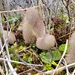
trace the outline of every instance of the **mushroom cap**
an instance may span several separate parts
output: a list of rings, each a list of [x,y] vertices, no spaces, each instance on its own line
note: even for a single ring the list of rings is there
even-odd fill
[[[38,38],[36,42],[36,46],[40,49],[45,50],[49,50],[52,46],[53,48],[56,42],[56,40],[54,36],[52,35],[46,34],[45,36],[41,37]]]
[[[43,36],[46,34],[45,29],[45,27],[43,21],[40,16],[39,12],[38,11],[35,7],[31,7],[26,10],[26,15],[25,16],[27,21],[32,29],[32,30],[35,34],[36,38]]]
[[[4,31],[5,38],[8,38],[8,42],[9,44],[13,44],[16,40],[15,34],[12,32],[8,31],[8,32],[5,30]],[[8,37],[7,34],[7,32],[8,33]]]

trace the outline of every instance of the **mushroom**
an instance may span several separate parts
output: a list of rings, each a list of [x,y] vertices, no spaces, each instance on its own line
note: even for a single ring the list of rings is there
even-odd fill
[[[8,38],[8,42],[9,44],[13,44],[16,40],[15,34],[12,32],[8,31],[8,37],[7,35],[7,31],[6,30],[2,31],[4,32],[5,38]]]
[[[54,46],[56,42],[55,37],[52,35],[46,34],[45,36],[41,37],[38,38],[36,42],[36,46],[40,49],[44,50],[48,50],[53,47],[54,47]]]
[[[69,39],[70,47],[69,52],[68,53],[65,59],[66,59],[66,60],[68,64],[75,63],[75,31],[71,36],[70,41]]]
[[[22,21],[22,23],[21,21],[22,27],[23,31],[22,29],[23,33],[23,37],[25,41],[26,45],[28,43],[35,42],[36,38],[40,37],[44,35],[45,35],[45,27],[43,22],[39,14],[38,10],[34,7],[31,7],[27,9],[25,15],[25,16]]]

